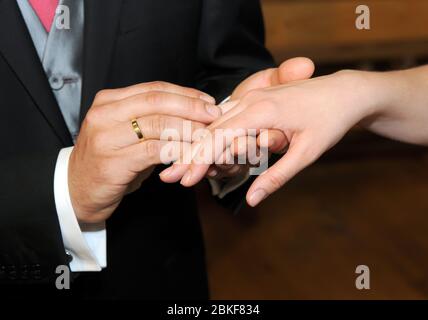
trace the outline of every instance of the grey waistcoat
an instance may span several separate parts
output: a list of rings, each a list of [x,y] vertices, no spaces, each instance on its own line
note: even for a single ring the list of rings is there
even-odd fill
[[[61,0],[59,9],[52,25],[50,33],[47,33],[35,12],[27,0],[16,0],[20,9],[50,84],[68,128],[74,141],[78,135],[80,126],[79,119],[81,101],[82,87],[83,49],[84,19],[84,0]],[[57,20],[63,18],[67,19],[67,12],[59,10],[64,6],[69,9],[69,29],[64,28],[67,24]]]

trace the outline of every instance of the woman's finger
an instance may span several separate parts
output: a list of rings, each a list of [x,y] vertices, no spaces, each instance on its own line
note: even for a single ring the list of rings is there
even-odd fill
[[[303,138],[299,137],[290,147],[287,153],[275,164],[262,174],[254,181],[247,194],[247,201],[249,205],[253,207],[256,206],[270,195],[279,189],[301,171],[316,160],[315,153],[310,151],[310,143]]]
[[[259,128],[261,123],[263,123],[262,116],[257,114],[253,114],[249,111],[244,113],[238,114],[221,125],[221,126],[211,129],[211,134],[204,138],[201,142],[197,143],[196,147],[193,151],[192,163],[188,170],[181,180],[182,185],[189,187],[194,185],[203,179],[211,164],[215,163],[225,150],[230,147],[233,142],[236,138],[249,135],[249,131],[244,128]],[[258,130],[250,130],[255,132],[256,134]]]

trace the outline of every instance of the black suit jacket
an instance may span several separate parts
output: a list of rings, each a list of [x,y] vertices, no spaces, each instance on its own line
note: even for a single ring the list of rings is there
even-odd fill
[[[39,296],[43,295],[100,298],[206,298],[208,294],[202,238],[193,191],[176,185],[162,184],[155,173],[140,190],[126,197],[111,219],[107,221],[108,267],[102,272],[76,275],[71,290],[66,293],[54,290],[55,267],[69,263],[62,240],[54,200],[53,185],[55,164],[60,149],[72,145],[71,139],[15,0],[0,0],[0,295]],[[201,89],[216,97],[219,101],[231,93],[236,85],[249,75],[261,69],[272,67],[273,61],[263,45],[264,32],[259,0],[87,0],[85,4],[84,65],[81,117],[83,119],[97,91],[106,88],[116,88],[149,81],[160,80]]]

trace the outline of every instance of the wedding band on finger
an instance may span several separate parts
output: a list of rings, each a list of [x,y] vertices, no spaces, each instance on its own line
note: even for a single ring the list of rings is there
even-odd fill
[[[139,140],[143,140],[144,138],[144,136],[141,129],[138,124],[137,119],[133,119],[132,121],[131,119],[131,122],[133,130],[137,136]]]

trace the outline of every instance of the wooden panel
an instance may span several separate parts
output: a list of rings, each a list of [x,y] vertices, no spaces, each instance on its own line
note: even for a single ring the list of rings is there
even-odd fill
[[[371,30],[357,30],[355,26],[356,15],[355,10],[362,1],[346,0],[314,0],[310,1],[262,0],[266,22],[267,44],[278,59],[282,59],[298,55],[310,56],[319,62],[343,61],[357,59],[380,58],[390,58],[407,56],[412,57],[423,55],[428,55],[428,1],[422,0],[368,0],[363,2],[369,6],[371,13]]]

